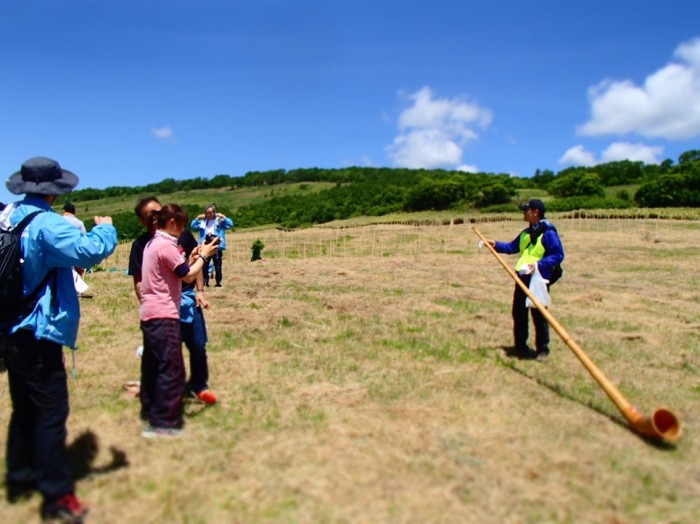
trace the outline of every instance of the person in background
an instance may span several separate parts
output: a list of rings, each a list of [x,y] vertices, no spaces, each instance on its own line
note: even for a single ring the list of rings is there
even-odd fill
[[[217,397],[209,388],[208,381],[209,375],[206,349],[207,337],[206,325],[202,309],[209,309],[209,304],[205,297],[203,287],[203,275],[200,271],[196,276],[195,282],[189,283],[183,281],[182,288],[182,297],[180,306],[181,336],[182,340],[188,349],[190,358],[190,378],[187,389],[198,399],[208,405],[214,405],[217,401]],[[143,254],[146,245],[153,237],[156,229],[155,224],[149,217],[153,212],[160,211],[162,206],[154,195],[143,199],[136,204],[135,211],[136,215],[147,230],[132,243],[129,261],[128,274],[132,276],[134,284],[134,289],[137,299],[141,302],[141,286],[142,276]],[[185,251],[185,255],[189,258],[197,243],[190,231],[184,230],[178,241]]]
[[[222,287],[222,267],[223,253],[226,248],[226,239],[225,230],[233,227],[234,223],[232,219],[227,217],[223,214],[217,212],[215,205],[210,205],[205,209],[205,213],[197,216],[191,223],[191,228],[198,231],[199,235],[199,244],[212,241],[215,238],[220,238],[219,249],[216,254],[212,259],[214,266],[214,270],[216,283],[216,287]],[[209,286],[209,263],[204,267],[204,286]]]
[[[195,282],[189,283],[183,281],[180,309],[180,323],[182,340],[187,348],[190,356],[190,377],[188,388],[191,394],[206,405],[215,405],[218,397],[209,389],[208,381],[209,377],[206,347],[208,339],[203,309],[209,309],[209,304],[204,295],[203,282],[203,270],[197,274]],[[184,249],[185,256],[189,257],[198,244],[191,232],[185,228],[178,240],[178,245]]]
[[[519,206],[524,213],[524,219],[529,225],[510,243],[488,240],[497,252],[509,254],[519,253],[520,257],[516,264],[515,269],[521,281],[528,287],[536,266],[543,279],[550,280],[554,267],[560,265],[564,258],[564,251],[557,231],[553,224],[545,219],[545,205],[541,200],[533,199]],[[530,308],[535,328],[536,351],[533,356],[527,344],[529,323],[526,302],[527,295],[516,282],[512,306],[512,316],[514,324],[514,355],[523,358],[534,358],[539,361],[545,361],[549,355],[549,325],[540,311],[535,307]]]
[[[13,194],[25,194],[24,199],[9,205],[0,214],[2,226],[15,226],[29,213],[40,211],[24,230],[20,241],[25,260],[22,269],[26,294],[44,284],[32,311],[12,326],[2,342],[6,350],[5,358],[12,404],[6,451],[6,478],[7,500],[12,503],[27,497],[37,490],[42,494],[41,519],[75,523],[82,522],[89,508],[75,496],[75,486],[70,474],[66,444],[69,403],[62,345],[75,349],[80,316],[80,308],[71,273],[73,266],[92,266],[112,254],[117,246],[117,234],[110,217],[94,217],[95,226],[90,233],[84,233],[50,210],[58,195],[69,193],[78,183],[78,176],[60,167],[57,161],[44,157],[34,157],[22,164],[21,169],[9,177],[5,185]]]
[[[76,227],[82,232],[85,233],[86,229],[84,224],[82,220],[78,219],[76,215],[76,208],[72,203],[68,203],[63,206],[63,217],[70,223]]]

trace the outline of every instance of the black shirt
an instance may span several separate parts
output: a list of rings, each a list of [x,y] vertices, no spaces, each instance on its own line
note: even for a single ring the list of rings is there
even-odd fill
[[[129,264],[127,274],[131,276],[137,276],[140,280],[142,272],[143,255],[146,246],[153,237],[155,233],[145,232],[132,243],[129,259]],[[185,252],[186,257],[188,258],[193,249],[199,244],[190,231],[185,229],[178,240],[178,245],[182,246]],[[188,284],[183,281],[182,291],[190,290],[195,287],[196,281]]]

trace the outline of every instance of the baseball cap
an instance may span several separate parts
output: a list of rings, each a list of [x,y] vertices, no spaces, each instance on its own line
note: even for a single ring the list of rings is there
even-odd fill
[[[540,216],[544,216],[545,212],[545,205],[541,200],[537,199],[532,199],[520,205],[519,208],[521,211],[525,211],[529,209],[536,209],[540,211]]]

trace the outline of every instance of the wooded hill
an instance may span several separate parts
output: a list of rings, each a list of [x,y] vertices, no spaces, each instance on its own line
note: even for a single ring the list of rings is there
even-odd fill
[[[571,167],[556,173],[550,170],[538,171],[531,177],[514,177],[507,174],[396,168],[351,167],[339,169],[316,168],[251,172],[239,177],[221,174],[210,179],[199,177],[185,180],[165,179],[157,183],[133,187],[116,186],[103,189],[80,189],[60,198],[56,205],[71,201],[84,212],[101,207],[105,199],[123,203],[110,212],[122,239],[134,238],[142,229],[133,212],[136,201],[144,196],[157,195],[164,203],[172,201],[166,195],[173,195],[192,217],[201,213],[204,206],[214,202],[222,212],[233,217],[238,228],[270,224],[291,228],[360,216],[379,216],[391,213],[454,209],[476,209],[482,212],[512,210],[516,195],[536,196],[545,200],[551,211],[643,207],[700,207],[700,150],[691,150],[681,154],[676,164],[670,159],[657,165],[634,161],[617,161],[590,167]]]

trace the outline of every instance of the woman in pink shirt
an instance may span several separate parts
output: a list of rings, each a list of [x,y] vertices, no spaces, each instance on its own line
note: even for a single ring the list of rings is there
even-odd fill
[[[148,422],[141,435],[147,438],[181,436],[183,429],[182,405],[185,382],[185,370],[181,347],[179,306],[181,299],[182,280],[192,282],[211,256],[218,250],[218,243],[203,244],[193,250],[188,261],[177,241],[189,220],[187,214],[179,205],[170,204],[153,213],[150,218],[157,224],[156,233],[144,250],[142,272],[140,318],[144,340],[141,367],[141,418]]]

